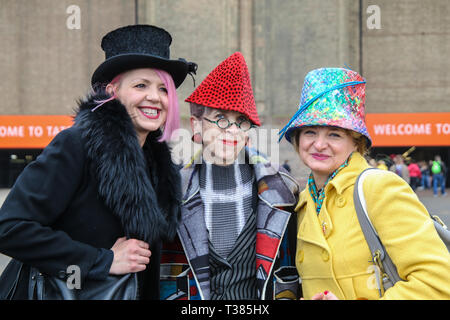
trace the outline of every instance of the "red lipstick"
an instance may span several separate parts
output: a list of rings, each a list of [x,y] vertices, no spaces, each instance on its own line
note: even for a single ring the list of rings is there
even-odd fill
[[[161,109],[154,107],[147,106],[143,107],[138,107],[138,109],[146,118],[154,120],[154,119],[158,119],[160,114]]]
[[[236,140],[228,140],[222,139],[222,143],[226,145],[235,146],[237,145],[238,141]]]
[[[324,154],[318,153],[314,153],[310,155],[316,160],[322,161],[326,160],[331,157],[329,156]]]

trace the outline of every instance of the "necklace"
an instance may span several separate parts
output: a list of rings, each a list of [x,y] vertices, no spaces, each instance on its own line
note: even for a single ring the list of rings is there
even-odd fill
[[[350,154],[350,155],[347,159],[341,166],[331,173],[329,177],[327,179],[324,185],[321,189],[317,189],[314,178],[312,172],[310,174],[308,179],[308,183],[309,191],[316,205],[316,211],[317,215],[319,214],[325,197],[325,188],[329,181],[331,181],[343,168],[347,166],[352,154]]]

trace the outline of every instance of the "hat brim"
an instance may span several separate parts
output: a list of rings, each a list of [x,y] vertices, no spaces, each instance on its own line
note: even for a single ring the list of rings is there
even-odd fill
[[[287,141],[293,145],[294,141],[292,141],[292,135],[295,131],[305,127],[318,126],[335,127],[348,130],[353,131],[360,134],[365,137],[367,143],[366,145],[368,149],[372,146],[372,142],[370,136],[368,132],[364,132],[338,124],[331,125],[327,124],[319,123],[308,123],[310,124],[306,124],[298,126],[294,126],[287,129],[284,136]]]
[[[181,60],[171,60],[165,59],[151,55],[139,54],[123,54],[121,55],[117,55],[106,60],[97,67],[92,76],[91,81],[91,85],[109,83],[116,76],[127,71],[140,68],[152,68],[164,70],[172,76],[176,89],[182,84],[186,77],[188,72],[188,67],[187,63]]]

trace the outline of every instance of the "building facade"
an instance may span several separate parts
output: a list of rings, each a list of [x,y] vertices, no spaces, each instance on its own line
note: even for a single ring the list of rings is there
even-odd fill
[[[173,36],[170,56],[198,62],[196,85],[219,63],[235,51],[242,51],[250,70],[255,98],[263,125],[262,130],[256,133],[257,144],[278,162],[289,160],[294,173],[302,182],[308,173],[287,141],[277,142],[277,132],[297,109],[304,77],[310,70],[321,67],[349,67],[366,77],[366,106],[375,146],[383,153],[402,153],[412,146],[418,146],[413,156],[430,159],[438,152],[448,164],[450,157],[450,109],[447,98],[450,92],[450,60],[446,59],[450,52],[449,12],[450,4],[447,0],[176,0],[0,0],[0,39],[4,45],[0,46],[0,65],[4,78],[0,91],[3,98],[0,104],[0,146],[1,186],[8,186],[23,166],[40,152],[56,133],[68,126],[77,100],[89,91],[91,74],[104,57],[99,45],[103,34],[117,27],[137,23],[155,24],[168,30]],[[178,91],[184,129],[189,130],[189,111],[184,99],[195,89],[189,76]],[[192,147],[183,139],[183,152],[179,159],[189,156]],[[379,136],[382,124],[390,126]],[[63,116],[51,119],[46,116]],[[423,114],[430,118],[427,123]],[[426,130],[428,124],[433,131]]]

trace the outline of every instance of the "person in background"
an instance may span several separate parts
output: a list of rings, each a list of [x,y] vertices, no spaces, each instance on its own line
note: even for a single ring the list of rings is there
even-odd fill
[[[398,154],[393,158],[394,164],[390,167],[390,171],[394,172],[401,177],[409,184],[410,182],[410,177],[408,167],[405,165],[403,157]]]
[[[419,167],[414,159],[411,159],[409,164],[408,167],[409,174],[410,178],[410,184],[411,188],[415,191],[420,184],[420,182],[422,177],[421,175],[421,171]]]
[[[384,170],[388,170],[388,168],[384,160],[382,159],[381,159],[377,161],[377,168],[380,169]]]
[[[289,164],[288,165],[288,160],[286,159],[283,164],[283,168],[287,170],[287,172],[291,173],[289,172],[291,172],[291,168]]]
[[[440,155],[436,155],[431,165],[431,169],[433,180],[433,191],[434,197],[438,197],[438,189],[440,189],[442,197],[446,195],[445,187],[446,181],[447,167],[440,157]]]
[[[316,300],[353,299],[450,299],[450,276],[449,269],[450,255],[444,243],[438,235],[425,207],[405,180],[390,171],[377,170],[366,178],[363,187],[368,213],[381,241],[392,259],[402,280],[384,292],[380,292],[375,284],[374,263],[358,219],[353,199],[356,180],[361,173],[370,167],[364,157],[372,142],[365,123],[365,80],[357,72],[342,68],[321,68],[311,71],[306,75],[297,112],[280,132],[298,153],[302,162],[311,169],[307,187],[302,191],[297,205],[298,223],[296,265],[301,279],[304,298]]]
[[[374,158],[368,157],[367,160],[370,166],[371,165],[373,167],[377,167],[377,162]]]
[[[421,173],[421,184],[419,188],[420,189],[429,189],[431,184],[430,183],[430,170],[427,164],[427,163],[428,162],[423,160],[418,162]]]

